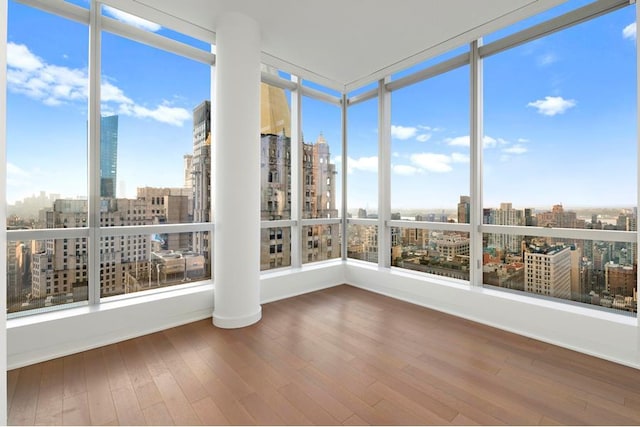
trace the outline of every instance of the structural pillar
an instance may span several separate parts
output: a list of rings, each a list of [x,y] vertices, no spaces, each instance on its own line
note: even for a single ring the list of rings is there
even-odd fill
[[[214,264],[214,300],[213,325],[223,328],[238,328],[250,325],[261,319],[260,293],[260,84],[261,78],[260,65],[261,55],[259,26],[252,18],[233,12],[222,15],[217,22],[216,33],[215,103],[212,107],[214,111],[214,146],[212,164],[214,180],[213,189],[213,201],[215,229]]]

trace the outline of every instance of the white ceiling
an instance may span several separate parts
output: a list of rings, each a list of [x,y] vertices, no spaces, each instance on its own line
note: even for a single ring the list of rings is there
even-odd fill
[[[216,31],[216,18],[229,11],[240,12],[257,20],[262,32],[263,60],[286,71],[293,72],[339,90],[350,90],[371,82],[389,74],[469,42],[476,38],[565,1],[562,0],[319,0],[133,0],[134,6],[148,6],[150,10],[165,13],[189,22],[212,32]],[[118,1],[123,7],[127,1]]]

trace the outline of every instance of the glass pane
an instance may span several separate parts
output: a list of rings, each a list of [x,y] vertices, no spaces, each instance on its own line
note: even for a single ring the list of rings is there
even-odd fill
[[[348,224],[347,246],[347,257],[375,263],[378,263],[378,231],[377,226],[365,226],[352,224]]]
[[[211,272],[208,260],[205,254],[196,252],[191,249],[192,233],[164,233],[162,234],[147,234],[103,237],[100,241],[100,275],[101,297],[106,297],[189,283],[195,281],[211,279]],[[205,237],[208,241],[208,232],[201,232]]]
[[[312,140],[303,140],[303,165],[303,195],[302,200],[303,218],[338,218],[341,201],[341,172],[336,163],[336,156],[340,156],[342,151],[341,124],[341,112],[339,107],[307,97],[303,97],[302,106],[302,127],[306,136],[311,136]]]
[[[484,60],[485,147],[483,161],[484,207],[493,209],[508,204],[532,209],[530,217],[537,216],[539,226],[583,228],[607,223],[616,230],[616,219],[620,213],[633,218],[628,230],[635,230],[637,198],[637,119],[636,96],[636,38],[626,35],[624,29],[635,21],[635,7],[628,7],[490,57]],[[489,224],[512,224],[522,220],[507,213]],[[576,213],[572,219],[567,212]]]
[[[469,233],[461,232],[433,230],[403,227],[391,227],[392,249],[392,266],[463,280],[469,280],[469,258],[470,242]]]
[[[274,227],[270,228],[265,228],[261,229],[261,271],[277,268],[286,267],[291,265],[291,227]]]
[[[636,282],[637,278],[636,245],[632,243],[522,236],[484,234],[483,273],[483,280],[485,284],[543,296],[572,301],[599,307],[612,311],[630,313],[637,312],[637,301]],[[509,249],[509,242],[515,242],[519,248],[516,252]]]
[[[341,224],[333,224],[329,225],[302,226],[302,263],[306,263],[311,262],[327,260],[341,257]]]
[[[470,139],[469,134],[469,66],[464,66],[449,72],[396,91],[392,92],[392,109],[391,209],[395,219],[416,220],[427,220],[431,218],[444,222],[469,222]]]
[[[348,120],[348,150],[347,169],[348,173],[347,184],[347,208],[350,216],[360,218],[377,218],[378,205],[378,100],[375,98],[349,107],[347,112]],[[343,161],[342,156],[335,157],[337,163]]]
[[[261,83],[261,220],[270,220],[291,219],[291,119],[289,102],[290,98],[290,91]]]
[[[87,238],[68,238],[64,239],[13,241],[7,241],[7,313],[13,313],[23,311],[43,311],[48,308],[88,300]]]
[[[7,106],[6,110],[7,128],[6,143],[7,165],[7,223],[10,228],[48,228],[68,226],[87,226],[82,221],[73,225],[52,221],[44,211],[50,211],[56,201],[79,199],[87,199],[87,101],[88,27],[9,0],[7,59]]]
[[[210,220],[210,144],[211,138],[210,101],[210,67],[200,63],[108,33],[102,33],[102,61],[101,176],[101,198],[120,213],[121,222],[102,225],[138,225],[152,223],[172,223],[205,222]],[[125,211],[121,206],[133,204],[137,205]]]

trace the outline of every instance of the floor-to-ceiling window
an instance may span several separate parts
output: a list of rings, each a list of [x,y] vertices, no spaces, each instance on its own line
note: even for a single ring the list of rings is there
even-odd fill
[[[448,62],[444,59],[421,72],[427,79],[405,86],[400,78],[394,82],[402,87],[391,91],[391,172],[390,201],[391,265],[407,269],[469,281],[470,238],[467,230],[450,228],[452,223],[466,224],[470,222],[469,172],[470,168],[469,107],[469,76],[468,53],[463,53]],[[429,76],[427,72],[441,68],[445,71]]]
[[[347,158],[340,161],[346,161],[347,168],[347,210],[348,216],[347,239],[347,257],[377,263],[378,259],[378,228],[376,219],[378,214],[378,99],[375,85],[371,90],[350,98],[350,103],[347,110]]]
[[[484,128],[486,140],[483,165],[483,223],[491,226],[483,235],[483,282],[487,285],[583,303],[629,313],[637,310],[636,278],[637,274],[637,155],[635,9],[627,7],[496,53],[491,53],[495,44],[486,45],[487,56],[484,60]],[[521,227],[540,227],[530,232]],[[566,14],[569,21],[578,14]]]
[[[327,260],[341,257],[341,229],[339,217],[341,213],[342,175],[340,165],[337,160],[341,158],[342,147],[341,114],[340,105],[306,95],[302,99],[301,127],[303,138],[302,143],[301,198],[302,220],[301,263]]]
[[[197,282],[211,278],[210,245],[211,224],[210,175],[210,78],[213,59],[209,45],[122,11],[93,3],[81,5],[45,3],[39,5],[43,10],[10,1],[9,21],[7,123],[8,171],[8,312],[36,312],[73,303],[97,303],[100,298]],[[90,14],[95,14],[103,31],[91,35]],[[92,98],[91,85],[98,88]]]
[[[88,296],[88,269],[81,252],[86,251],[88,238],[86,210],[86,200],[88,195],[87,158],[88,22],[78,22],[9,0],[7,62],[7,163],[6,167],[7,181],[7,313],[41,310],[52,305],[87,302]],[[56,216],[56,211],[65,213]]]

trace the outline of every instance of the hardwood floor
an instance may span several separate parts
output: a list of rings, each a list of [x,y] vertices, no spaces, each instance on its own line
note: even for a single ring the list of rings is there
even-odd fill
[[[509,425],[567,424],[640,425],[640,371],[347,286],[342,286],[264,305],[261,323],[241,330],[214,329],[210,319],[8,372],[9,423],[17,425],[173,425],[312,425],[367,425],[472,424]]]

